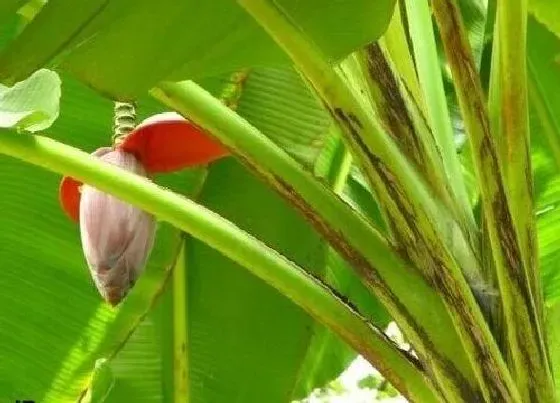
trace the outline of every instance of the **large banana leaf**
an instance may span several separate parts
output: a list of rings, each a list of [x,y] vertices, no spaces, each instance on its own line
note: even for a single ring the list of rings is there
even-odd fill
[[[127,0],[110,1],[104,0],[88,0],[75,7],[75,2],[58,0],[49,2],[23,32],[0,56],[0,80],[19,80],[46,64],[63,62],[63,66],[89,85],[104,93],[123,98],[138,96],[163,79],[179,79],[214,75],[253,65],[289,65],[288,59],[256,23],[234,2],[226,0],[208,2],[164,0],[155,2],[150,0],[135,1]],[[375,1],[357,0],[346,2],[299,1],[283,0],[281,4],[333,61],[339,59],[354,49],[380,36],[389,22],[394,0]]]

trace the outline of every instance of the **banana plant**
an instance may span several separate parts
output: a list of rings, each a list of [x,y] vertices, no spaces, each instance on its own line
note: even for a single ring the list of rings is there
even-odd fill
[[[560,371],[559,259],[560,127],[557,123],[560,43],[559,6],[542,0],[354,0],[345,2],[250,0],[204,2],[89,0],[77,6],[69,0],[31,1],[8,0],[0,8],[0,185],[2,189],[0,248],[0,401],[32,400],[43,402],[286,402],[303,398],[339,375],[358,353],[368,361],[410,402],[557,402],[559,391],[554,375]],[[384,326],[394,321],[412,350],[401,348],[384,333]]]

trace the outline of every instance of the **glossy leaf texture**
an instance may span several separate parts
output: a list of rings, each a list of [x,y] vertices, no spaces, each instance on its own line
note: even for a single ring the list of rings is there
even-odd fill
[[[17,39],[8,46],[0,56],[0,79],[6,81],[17,80],[46,65],[59,64],[89,85],[103,93],[122,98],[137,97],[163,79],[176,80],[195,77],[210,76],[252,66],[290,65],[289,60],[255,22],[235,2],[224,0],[208,2],[163,0],[156,2],[149,0],[131,1],[86,0],[77,9],[72,1],[49,1]],[[388,24],[395,0],[332,2],[327,5],[319,0],[307,1],[283,0],[279,3],[301,27],[310,38],[334,61],[340,59],[358,47],[380,36]],[[154,21],[166,21],[162,25]]]

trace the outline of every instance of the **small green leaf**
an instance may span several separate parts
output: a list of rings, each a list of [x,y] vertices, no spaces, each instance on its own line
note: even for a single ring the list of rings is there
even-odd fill
[[[55,72],[45,69],[41,69],[34,73],[27,79],[18,83],[11,87],[0,86],[0,127],[5,128],[14,128],[35,132],[46,129],[51,126],[58,116],[59,112],[59,103],[61,92],[61,81],[59,77]]]

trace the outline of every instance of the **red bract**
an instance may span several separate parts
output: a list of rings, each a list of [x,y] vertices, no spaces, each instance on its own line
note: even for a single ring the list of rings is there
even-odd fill
[[[174,112],[169,112],[156,115],[145,120],[132,131],[118,147],[134,155],[142,162],[148,173],[159,173],[176,171],[191,166],[206,164],[227,155],[228,151],[219,143],[213,140],[201,129]]]
[[[229,154],[227,150],[221,144],[214,140],[200,128],[174,112],[168,112],[159,114],[145,120],[134,129],[116,148],[134,155],[142,164],[148,174],[171,172],[194,166],[206,164]],[[60,203],[63,209],[72,220],[79,222],[80,187],[82,183],[70,177],[64,177],[60,185],[59,192]]]
[[[79,218],[80,192],[79,187],[83,184],[70,177],[63,177],[59,187],[59,200],[62,207],[65,212],[73,221],[78,222]]]

